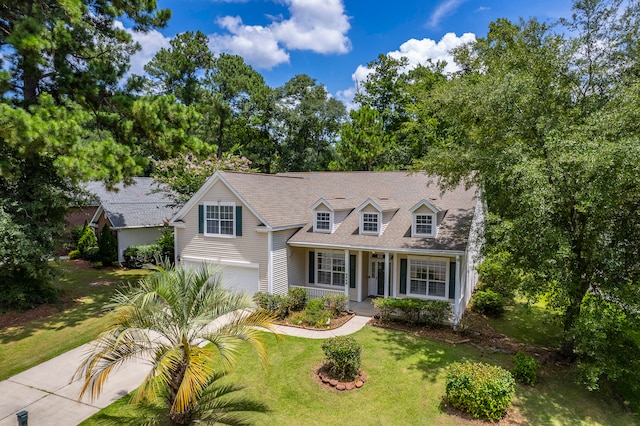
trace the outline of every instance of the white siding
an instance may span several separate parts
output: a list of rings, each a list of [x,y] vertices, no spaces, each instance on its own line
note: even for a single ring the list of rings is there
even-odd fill
[[[272,276],[273,290],[273,294],[285,294],[288,292],[289,284],[289,270],[288,266],[289,254],[289,250],[287,246],[287,241],[298,229],[293,230],[288,230],[273,232],[272,242],[273,246],[272,258],[273,264]]]
[[[485,215],[485,207],[480,193],[478,195],[473,220],[471,225],[466,253],[462,261],[460,282],[461,284],[459,313],[462,315],[470,299],[478,280],[477,265],[482,262],[481,249],[484,242],[484,235],[483,235]]]
[[[211,259],[218,261],[246,262],[259,264],[260,291],[267,291],[268,285],[268,258],[267,233],[259,233],[254,229],[261,224],[251,211],[219,180],[205,195],[201,200],[199,204],[207,202],[234,202],[238,206],[242,206],[242,225],[243,235],[235,238],[209,237],[198,233],[198,207],[194,206],[184,217],[186,228],[177,228],[176,237],[177,256],[184,257],[192,256]]]
[[[117,230],[118,248],[118,261],[122,263],[124,261],[123,254],[124,250],[129,247],[134,245],[151,244],[158,240],[162,235],[162,228],[126,228]]]
[[[290,247],[288,248],[289,257],[287,263],[289,286],[304,286],[308,284],[307,279],[308,275],[304,275],[308,268],[308,253],[304,248]]]

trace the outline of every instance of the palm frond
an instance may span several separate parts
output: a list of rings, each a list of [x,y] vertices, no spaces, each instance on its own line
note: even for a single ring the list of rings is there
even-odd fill
[[[198,405],[194,411],[194,424],[204,424],[247,425],[251,424],[248,418],[248,413],[266,413],[270,411],[267,405],[241,396],[233,395],[244,388],[231,384],[218,384],[217,381],[226,376],[224,372],[218,372],[213,374],[208,382],[205,390],[201,396]]]
[[[142,338],[138,330],[126,330],[117,334],[108,334],[104,335],[94,342],[88,354],[83,360],[73,376],[72,380],[83,378],[84,383],[78,398],[82,398],[89,389],[90,395],[91,400],[95,400],[100,394],[107,379],[114,370],[128,361],[137,357],[149,349],[148,341]]]

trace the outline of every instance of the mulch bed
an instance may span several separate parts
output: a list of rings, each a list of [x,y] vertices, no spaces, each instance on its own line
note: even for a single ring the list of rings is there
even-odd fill
[[[325,364],[322,364],[313,369],[313,381],[323,389],[339,393],[346,391],[350,391],[362,388],[367,380],[366,372],[360,371],[360,376],[353,381],[347,382],[340,381],[334,377]]]
[[[350,312],[342,312],[340,316],[336,318],[331,318],[329,327],[323,328],[317,328],[310,326],[299,325],[290,323],[287,317],[283,320],[278,320],[274,321],[275,324],[288,326],[292,327],[323,331],[326,330],[332,330],[338,328],[343,325],[354,317],[356,313]]]

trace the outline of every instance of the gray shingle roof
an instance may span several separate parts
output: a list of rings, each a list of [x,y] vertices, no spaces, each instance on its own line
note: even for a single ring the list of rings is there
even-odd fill
[[[273,228],[305,224],[288,242],[295,244],[324,245],[358,247],[379,249],[390,248],[464,251],[466,247],[470,226],[476,203],[476,187],[466,189],[463,185],[441,194],[436,178],[427,175],[396,172],[325,172],[287,173],[271,175],[231,172],[222,172],[221,175],[256,212]],[[321,198],[329,201],[340,200],[337,204],[348,204],[356,208],[369,198],[385,209],[398,209],[381,235],[361,235],[359,231],[359,212],[354,208],[333,234],[312,232],[313,214],[311,206]],[[423,199],[428,200],[442,211],[446,211],[435,238],[411,238],[411,228],[413,216],[409,210]]]
[[[162,226],[179,210],[171,206],[173,202],[162,193],[153,192],[157,187],[153,182],[153,178],[141,177],[133,178],[134,184],[125,186],[121,183],[115,186],[114,191],[107,190],[102,182],[90,182],[84,187],[99,198],[102,207],[113,228],[136,228]]]

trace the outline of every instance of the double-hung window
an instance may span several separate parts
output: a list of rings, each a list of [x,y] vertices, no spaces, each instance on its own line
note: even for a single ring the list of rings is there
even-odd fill
[[[434,236],[434,215],[430,214],[416,214],[414,217],[414,235],[419,236]]]
[[[235,205],[232,203],[222,203],[218,204],[213,204],[205,205],[205,235],[222,236],[227,236],[231,237],[235,235],[234,224],[234,215]]]
[[[379,221],[380,215],[379,213],[368,213],[364,212],[362,215],[362,232],[369,234],[378,234],[380,227]]]
[[[324,212],[320,211],[316,212],[315,221],[315,225],[314,230],[318,232],[331,232],[331,212]]]
[[[438,298],[447,298],[447,262],[443,261],[427,259],[410,259],[409,293],[413,295],[437,297]]]
[[[322,285],[343,286],[345,285],[345,260],[344,253],[318,252],[317,255],[317,283]]]

